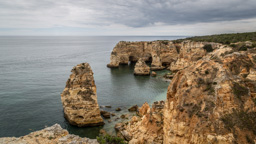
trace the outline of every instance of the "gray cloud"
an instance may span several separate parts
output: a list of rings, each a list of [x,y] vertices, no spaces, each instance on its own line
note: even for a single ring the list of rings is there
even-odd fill
[[[69,23],[71,22],[79,24],[104,24],[106,25],[115,23],[116,24],[120,24],[132,27],[141,27],[153,25],[157,23],[163,23],[168,25],[183,24],[190,24],[202,22],[230,21],[243,19],[254,18],[256,17],[256,0],[180,0],[115,0],[117,1],[109,0],[62,0],[58,1],[48,0],[16,0],[12,1],[0,0],[0,18],[6,21],[11,20],[13,23],[15,20],[20,21],[24,20],[27,24],[31,19],[32,23],[35,19],[40,18],[39,20],[50,20],[54,23],[58,24],[58,20]]]
[[[81,27],[90,28],[118,26],[121,27],[138,28],[162,26],[194,25],[200,23],[210,23],[234,21],[241,21],[242,24],[247,22],[243,20],[256,19],[256,0],[128,0],[57,0],[14,0],[10,1],[4,0],[0,0],[0,28],[41,28],[64,27]]]

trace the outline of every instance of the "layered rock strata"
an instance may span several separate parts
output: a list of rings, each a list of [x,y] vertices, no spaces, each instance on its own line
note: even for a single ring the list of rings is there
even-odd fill
[[[171,65],[170,66],[170,70],[176,72],[183,69],[188,67],[192,65],[197,61],[203,57],[207,54],[207,50],[205,49],[204,48],[205,45],[210,45],[214,51],[215,48],[216,49],[223,47],[225,46],[217,43],[201,42],[186,41],[182,41],[184,42],[178,43],[176,45],[177,49],[179,49],[179,53],[177,57],[177,61],[173,61]]]
[[[207,143],[216,144],[220,143],[224,144],[239,143],[256,143],[256,126],[256,83],[255,79],[256,61],[256,49],[245,52],[235,52],[230,54],[230,49],[228,48],[218,49],[199,60],[190,66],[176,73],[168,88],[167,99],[163,113],[164,119],[163,129],[164,131],[164,143],[168,143],[176,144],[181,143],[188,144]]]
[[[141,57],[136,63],[134,70],[134,75],[150,75],[150,68]]]
[[[106,66],[111,67],[117,67],[121,64],[127,64],[130,62],[136,62],[141,58],[142,58],[146,61],[151,61],[151,69],[154,70],[160,70],[166,68],[162,65],[169,65],[174,61],[176,61],[178,52],[177,51],[175,45],[170,41],[162,41],[142,42],[128,42],[120,41],[114,48],[111,54],[111,60],[109,64]]]
[[[111,67],[117,67],[121,64],[127,64],[130,62],[136,62],[142,59],[147,62],[147,60],[151,62],[150,70],[161,70],[167,68],[172,71],[176,72],[192,65],[198,60],[207,54],[207,50],[203,47],[210,44],[213,50],[219,48],[223,47],[225,46],[217,43],[203,42],[184,41],[180,43],[174,43],[171,41],[163,41],[141,42],[128,42],[120,41],[114,48],[111,54],[110,63],[106,66]]]
[[[14,137],[8,137],[0,138],[0,143],[3,144],[58,144],[56,143],[65,144],[72,144],[70,143],[79,144],[77,143],[86,144],[98,144],[97,140],[94,140],[86,138],[82,138],[78,136],[70,134],[69,134],[67,130],[60,128],[62,127],[58,124],[53,125],[42,130],[33,132],[25,136],[19,137],[18,138]]]
[[[61,99],[63,106],[65,118],[67,119],[70,124],[75,125],[80,127],[89,126],[94,126],[103,125],[104,123],[102,118],[100,114],[100,110],[97,101],[96,87],[93,75],[93,73],[89,64],[87,63],[81,63],[74,67],[71,71],[72,73],[66,83],[66,86],[61,95]]]

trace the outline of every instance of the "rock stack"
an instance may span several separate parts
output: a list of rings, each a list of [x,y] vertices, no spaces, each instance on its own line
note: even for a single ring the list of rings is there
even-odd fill
[[[93,75],[93,73],[89,64],[87,63],[81,63],[76,66],[72,69],[72,73],[66,83],[66,86],[61,95],[61,99],[63,106],[65,118],[67,119],[70,124],[75,125],[79,127],[90,126],[94,126],[103,125],[104,123],[102,118],[100,114],[100,110],[97,101],[96,87]]]
[[[142,58],[140,59],[139,59],[135,66],[134,71],[134,75],[150,75],[150,68],[145,62]]]

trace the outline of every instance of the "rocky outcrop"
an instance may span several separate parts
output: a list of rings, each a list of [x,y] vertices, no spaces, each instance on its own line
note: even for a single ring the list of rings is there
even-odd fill
[[[3,144],[58,144],[56,143],[65,144],[75,143],[90,144],[98,144],[97,140],[94,140],[86,138],[82,138],[78,136],[71,134],[69,134],[67,130],[60,128],[62,127],[58,124],[56,124],[54,125],[46,128],[42,130],[33,132],[25,136],[19,137],[20,138],[12,137],[8,137],[0,138],[0,143]]]
[[[167,97],[163,115],[164,119],[163,129],[164,131],[164,143],[171,143],[176,144],[181,143],[185,144],[198,143],[226,144],[237,143],[255,143],[256,133],[256,88],[255,73],[256,65],[255,60],[256,50],[253,50],[245,52],[236,52],[229,54],[232,51],[227,47],[223,47],[210,53],[190,66],[176,73],[168,88]]]
[[[115,128],[117,131],[117,135],[120,137],[125,139],[129,141],[129,144],[141,144],[150,143],[159,144],[163,143],[163,117],[162,117],[164,105],[164,101],[160,101],[162,102],[155,102],[151,109],[147,103],[143,104],[143,105],[139,110],[139,115],[141,116],[133,116],[129,122],[120,123],[116,124]]]
[[[162,41],[142,42],[128,42],[120,41],[114,48],[111,54],[110,63],[106,66],[111,67],[117,67],[121,64],[127,64],[130,62],[136,62],[141,58],[142,58],[146,61],[151,61],[151,69],[154,70],[160,70],[166,68],[163,66],[167,66],[169,65],[174,61],[176,61],[178,52],[174,44],[170,41]]]
[[[175,72],[183,69],[188,67],[192,65],[197,61],[207,54],[207,50],[205,49],[204,48],[205,45],[211,45],[212,49],[221,48],[219,47],[223,46],[223,45],[216,43],[202,42],[184,41],[183,42],[176,44],[177,49],[179,49],[179,53],[178,56],[177,61],[175,61],[171,64],[170,69],[170,70]]]
[[[151,65],[150,70],[161,70],[167,68],[175,72],[179,71],[192,65],[197,61],[203,57],[212,49],[212,50],[225,47],[227,46],[221,44],[209,42],[202,42],[184,41],[180,43],[174,43],[171,41],[163,41],[141,42],[128,42],[120,41],[114,48],[111,54],[110,63],[106,66],[111,67],[117,67],[121,64],[127,64],[130,62],[136,62],[141,59],[145,61],[150,61]],[[210,45],[210,50],[205,47],[206,45]]]
[[[89,64],[87,63],[83,63],[76,66],[72,69],[72,73],[66,83],[66,86],[61,95],[61,99],[63,106],[65,118],[67,119],[70,124],[75,125],[80,127],[87,126],[92,126],[103,125],[104,123],[102,118],[100,114],[100,110],[97,101],[96,86],[94,80],[93,73]]]
[[[136,63],[134,70],[134,75],[150,75],[150,68],[141,57]]]

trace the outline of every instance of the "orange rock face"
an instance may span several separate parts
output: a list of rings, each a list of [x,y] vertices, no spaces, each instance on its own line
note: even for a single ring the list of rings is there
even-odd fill
[[[229,54],[218,55],[220,50],[215,50],[215,51],[207,55],[190,66],[176,73],[169,86],[167,94],[167,99],[164,111],[164,123],[163,127],[164,133],[164,143],[196,143],[249,143],[255,141],[256,131],[255,132],[256,116],[255,98],[256,83],[254,78],[256,66],[256,62],[252,57],[256,55],[255,50],[244,52],[236,52]]]
[[[103,125],[104,123],[102,118],[100,114],[100,110],[98,105],[97,100],[96,86],[94,80],[93,73],[89,64],[87,63],[83,63],[76,66],[72,69],[70,77],[66,83],[66,86],[61,95],[61,100],[62,100],[65,117],[69,122],[70,124],[75,125],[80,127],[87,126],[92,126]]]

